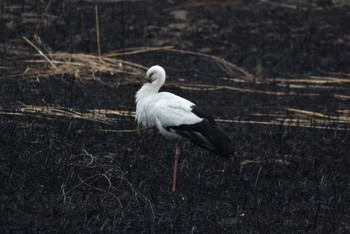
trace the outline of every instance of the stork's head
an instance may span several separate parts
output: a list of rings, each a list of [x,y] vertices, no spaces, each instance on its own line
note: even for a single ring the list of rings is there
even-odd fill
[[[152,83],[155,81],[158,83],[164,84],[166,76],[165,70],[160,66],[158,65],[156,65],[149,68],[146,74],[147,79]]]

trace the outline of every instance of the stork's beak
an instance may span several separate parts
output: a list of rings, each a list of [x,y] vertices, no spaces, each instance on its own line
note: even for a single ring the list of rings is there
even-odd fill
[[[153,78],[152,80],[153,73],[152,73],[147,77],[148,76],[144,76],[144,79],[148,82],[152,83],[154,80]]]
[[[140,76],[139,80],[140,80],[141,83],[151,82],[149,78],[146,76]]]
[[[145,79],[142,79],[148,82],[152,82],[151,81],[150,77],[144,76],[143,78]]]

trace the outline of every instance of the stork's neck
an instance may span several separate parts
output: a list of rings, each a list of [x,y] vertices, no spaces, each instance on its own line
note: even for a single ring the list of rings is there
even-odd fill
[[[151,83],[145,83],[137,93],[136,96],[136,101],[142,100],[148,97],[154,95],[152,94],[156,94],[160,91],[159,90],[163,84],[160,83],[156,81],[155,81]]]

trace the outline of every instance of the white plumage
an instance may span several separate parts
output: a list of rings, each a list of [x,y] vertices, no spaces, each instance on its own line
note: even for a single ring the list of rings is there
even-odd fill
[[[231,139],[222,131],[213,118],[206,114],[193,103],[183,98],[168,92],[158,92],[165,82],[166,78],[165,70],[161,67],[157,65],[148,69],[146,76],[149,82],[145,83],[142,87],[136,94],[136,119],[138,123],[147,126],[156,126],[162,135],[168,139],[176,141],[176,159],[174,169],[174,179],[176,179],[176,166],[179,153],[178,141],[185,138],[191,141],[197,145],[210,151],[215,154],[227,157],[233,153],[233,149]],[[173,191],[175,191],[175,185],[173,185]]]
[[[170,140],[179,140],[183,138],[187,138],[196,144],[216,154],[227,156],[232,153],[232,148],[231,141],[227,135],[221,130],[213,118],[203,112],[193,103],[183,98],[168,92],[158,92],[165,82],[166,78],[165,70],[161,67],[157,65],[148,69],[146,76],[149,82],[145,83],[142,87],[136,94],[136,119],[138,123],[147,126],[156,126],[163,136]]]

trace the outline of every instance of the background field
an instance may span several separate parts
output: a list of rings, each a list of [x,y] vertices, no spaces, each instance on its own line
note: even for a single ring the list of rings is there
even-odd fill
[[[0,229],[1,233],[211,233],[346,233],[350,232],[350,127],[350,2],[345,0],[284,1],[264,0],[236,1],[118,1],[114,0],[98,1],[87,0],[37,1],[32,0],[12,1],[2,0],[0,4],[0,209]],[[146,68],[156,64],[162,65],[167,71],[168,79],[164,89],[193,101],[212,114],[234,140],[236,149],[235,156],[228,160],[213,155],[189,143],[185,143],[179,168],[177,193],[171,193],[174,146],[154,130],[137,128],[133,115],[135,110],[134,94],[141,87]]]

